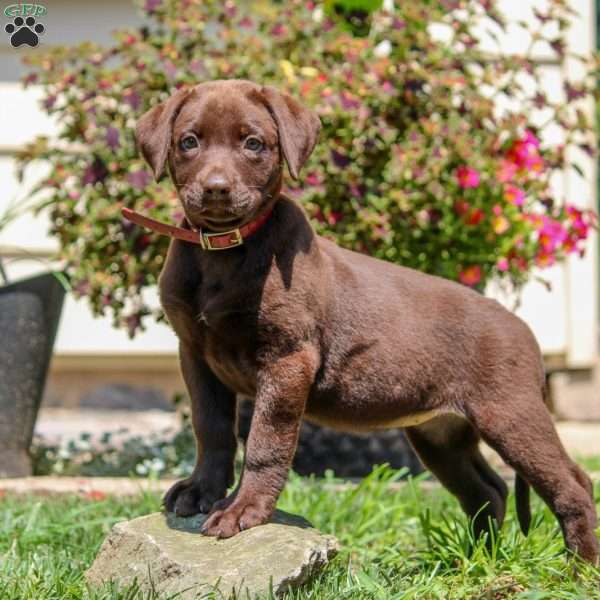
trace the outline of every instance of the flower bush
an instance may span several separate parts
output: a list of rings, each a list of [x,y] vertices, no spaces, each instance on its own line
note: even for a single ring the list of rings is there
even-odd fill
[[[191,426],[184,424],[180,430],[160,433],[153,433],[146,436],[134,435],[116,435],[110,432],[103,433],[98,440],[92,439],[91,433],[85,433],[65,444],[50,443],[42,438],[35,438],[30,451],[32,455],[34,474],[41,475],[123,477],[133,476],[180,477],[188,476],[192,471],[195,461],[195,444]]]
[[[159,432],[152,432],[144,436],[131,434],[126,427],[117,432],[108,432],[94,436],[90,433],[83,433],[76,439],[69,440],[66,444],[50,442],[40,437],[34,438],[30,451],[35,475],[92,476],[104,476],[108,477],[127,476],[186,477],[192,472],[195,462],[195,440],[191,423],[189,406],[184,403],[182,396],[176,395],[174,399],[180,419],[179,427],[175,430],[169,429]]]
[[[591,154],[593,146],[592,128],[580,103],[594,86],[593,77],[565,82],[565,98],[558,102],[546,96],[533,54],[541,47],[565,58],[564,36],[570,16],[564,0],[549,0],[545,12],[536,11],[526,55],[489,54],[480,50],[479,32],[488,28],[490,35],[501,34],[506,22],[493,0],[434,0],[426,2],[398,2],[394,11],[343,11],[337,3],[293,0],[279,4],[241,5],[230,0],[144,1],[142,8],[148,23],[141,28],[115,32],[114,44],[107,48],[89,44],[59,48],[31,57],[26,83],[44,85],[44,108],[60,121],[60,145],[39,138],[22,153],[23,165],[36,158],[48,162],[50,173],[36,188],[45,192],[39,204],[50,207],[52,229],[76,292],[89,297],[97,314],[107,311],[133,335],[153,311],[144,290],[156,283],[168,242],[122,220],[119,209],[124,204],[168,222],[180,216],[174,187],[167,180],[157,184],[135,148],[133,130],[137,117],[177,88],[216,78],[247,78],[285,88],[316,110],[324,124],[321,139],[299,182],[291,184],[286,191],[304,205],[318,232],[343,246],[483,289],[491,278],[518,289],[537,267],[547,267],[571,253],[583,253],[594,214],[577,208],[587,199],[559,197],[549,185],[558,169],[570,168],[567,148],[577,146]],[[547,146],[541,142],[547,125],[560,128],[565,135],[562,145]]]

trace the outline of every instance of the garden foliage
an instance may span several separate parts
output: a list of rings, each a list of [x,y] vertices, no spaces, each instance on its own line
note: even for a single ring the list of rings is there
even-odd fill
[[[532,60],[533,53],[545,51],[560,61],[565,58],[564,35],[571,17],[564,0],[550,0],[543,12],[535,12],[534,26],[524,26],[532,42],[523,56],[482,52],[478,37],[501,35],[506,22],[493,0],[437,0],[397,3],[392,13],[381,8],[365,18],[366,27],[349,27],[342,11],[333,10],[330,3],[293,0],[273,5],[214,0],[146,0],[142,7],[147,22],[142,28],[118,31],[110,48],[89,44],[59,48],[31,57],[27,84],[41,84],[45,90],[44,109],[59,120],[60,147],[41,137],[22,153],[23,164],[32,159],[46,160],[50,174],[39,184],[41,202],[50,208],[53,235],[60,241],[60,254],[77,293],[88,296],[96,312],[108,312],[133,335],[152,311],[146,290],[157,281],[169,240],[145,232],[120,218],[123,204],[171,223],[181,217],[174,188],[168,180],[156,184],[134,145],[133,129],[138,116],[178,88],[217,78],[246,78],[284,88],[317,111],[324,126],[320,141],[298,184],[289,184],[288,192],[303,204],[318,232],[346,247],[482,289],[491,278],[518,288],[537,267],[546,267],[572,253],[582,253],[593,215],[579,209],[588,199],[563,197],[550,189],[549,181],[559,169],[568,168],[569,143],[591,153],[593,145],[589,120],[580,105],[594,79],[566,82],[562,100],[548,98],[542,85],[543,69]],[[552,146],[542,142],[546,126],[562,129],[565,143]]]

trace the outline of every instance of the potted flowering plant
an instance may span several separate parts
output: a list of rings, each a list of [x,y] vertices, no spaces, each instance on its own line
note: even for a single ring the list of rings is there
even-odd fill
[[[23,165],[35,158],[46,161],[51,172],[39,185],[50,195],[52,229],[76,293],[87,296],[97,314],[109,313],[134,336],[146,318],[157,317],[145,300],[143,290],[156,283],[168,240],[151,237],[121,219],[120,206],[133,206],[165,221],[178,216],[176,192],[168,182],[155,183],[135,147],[132,127],[137,117],[176,88],[213,78],[245,77],[286,88],[317,110],[323,125],[321,140],[300,181],[286,190],[303,203],[318,231],[344,246],[481,288],[492,278],[518,289],[538,267],[549,266],[572,252],[582,253],[594,215],[553,191],[549,182],[555,171],[570,168],[565,149],[573,144],[590,153],[594,146],[592,125],[576,103],[595,87],[593,76],[565,83],[565,100],[553,101],[546,96],[532,55],[492,55],[479,51],[475,32],[483,19],[493,20],[500,32],[506,24],[494,1],[468,0],[449,11],[447,2],[401,3],[391,12],[380,10],[371,15],[369,37],[358,37],[340,25],[330,6],[297,0],[257,11],[230,2],[179,2],[148,0],[142,5],[151,25],[117,32],[113,46],[106,48],[88,44],[57,48],[29,58],[32,70],[24,81],[45,86],[44,108],[62,122],[61,138],[79,150],[63,150],[40,137],[22,152]],[[570,15],[560,0],[551,0],[545,12],[534,13],[539,26],[531,32],[530,54],[544,42],[562,59],[565,54],[564,32]],[[565,135],[562,145],[542,144],[545,125],[559,126]],[[447,28],[451,38],[439,40],[429,32],[433,25]],[[498,111],[496,99],[514,99],[517,109]],[[531,75],[533,84],[526,88],[517,82],[522,71]],[[541,124],[529,118],[542,108],[547,119]],[[557,37],[551,23],[560,24]]]
[[[236,2],[145,0],[141,6],[148,23],[139,28],[118,31],[110,48],[88,44],[58,48],[30,57],[31,71],[24,82],[45,87],[44,109],[60,119],[62,140],[79,146],[78,152],[53,147],[44,139],[37,140],[20,155],[24,164],[33,159],[45,160],[51,172],[40,184],[51,196],[52,230],[76,293],[87,297],[97,314],[112,313],[115,323],[135,335],[146,319],[162,317],[145,299],[144,291],[156,283],[169,241],[153,237],[121,219],[121,205],[134,207],[165,221],[179,215],[175,190],[168,182],[155,183],[134,145],[133,124],[142,113],[176,89],[212,78],[246,78],[278,86],[299,97],[317,111],[323,124],[321,139],[299,183],[289,183],[286,192],[301,201],[318,232],[351,249],[461,282],[482,291],[491,279],[517,291],[540,268],[547,267],[573,253],[582,254],[595,215],[556,193],[549,183],[554,172],[571,167],[566,149],[575,146],[591,154],[594,143],[592,125],[577,104],[596,86],[591,71],[579,81],[565,81],[565,98],[557,101],[547,97],[533,53],[543,44],[561,60],[566,57],[564,36],[571,16],[563,0],[550,0],[543,10],[534,10],[534,24],[524,30],[532,40],[525,55],[482,52],[478,32],[488,28],[500,37],[507,23],[494,0],[398,2],[392,10],[380,8],[381,2],[365,0],[367,13],[353,0],[347,12],[343,2],[298,1],[243,6]],[[559,145],[543,144],[545,126],[560,127],[564,141]],[[523,86],[518,76],[526,72],[532,83]],[[542,110],[546,121],[532,118]]]

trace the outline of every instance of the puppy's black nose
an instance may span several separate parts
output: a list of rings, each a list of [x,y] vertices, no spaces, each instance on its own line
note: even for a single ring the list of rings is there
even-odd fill
[[[230,193],[230,188],[226,179],[220,175],[211,175],[206,182],[204,186],[204,193],[207,198],[218,200],[227,198]]]

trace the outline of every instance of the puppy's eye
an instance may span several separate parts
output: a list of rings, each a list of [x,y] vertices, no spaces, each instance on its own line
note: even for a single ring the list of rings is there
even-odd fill
[[[183,151],[188,151],[198,147],[198,141],[196,137],[191,135],[183,138],[180,142],[180,146]]]
[[[245,141],[244,148],[254,152],[257,152],[263,149],[263,145],[262,141],[257,138],[253,137],[250,137]]]

